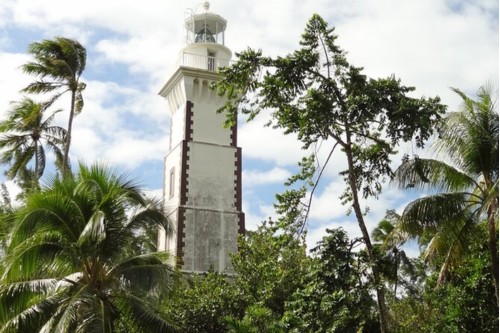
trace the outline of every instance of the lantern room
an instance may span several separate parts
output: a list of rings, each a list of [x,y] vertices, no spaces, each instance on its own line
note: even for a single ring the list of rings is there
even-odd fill
[[[186,38],[186,44],[199,43],[215,43],[224,45],[224,34],[227,22],[224,18],[219,15],[209,11],[210,3],[207,1],[203,3],[203,11],[197,14],[193,13],[185,20]]]
[[[225,32],[227,21],[219,15],[214,13],[209,10],[210,5],[207,1],[203,3],[202,11],[190,11],[189,16],[185,19],[186,41],[186,45],[181,51],[178,64],[182,66],[206,70],[216,72],[220,67],[229,66],[232,53],[225,45]]]

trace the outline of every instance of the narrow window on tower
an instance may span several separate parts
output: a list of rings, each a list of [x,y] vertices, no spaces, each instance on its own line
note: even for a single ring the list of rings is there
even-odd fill
[[[174,196],[175,188],[175,169],[174,167],[170,169],[169,182],[169,198],[171,198]]]
[[[210,71],[214,71],[216,70],[215,61],[215,52],[208,51],[208,70]]]

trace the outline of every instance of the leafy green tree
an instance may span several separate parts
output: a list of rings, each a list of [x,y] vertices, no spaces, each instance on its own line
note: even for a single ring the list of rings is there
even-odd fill
[[[7,174],[10,179],[17,177],[22,181],[18,182],[25,187],[24,190],[35,189],[39,187],[38,181],[44,172],[46,164],[46,148],[54,153],[56,160],[56,165],[61,166],[63,157],[62,150],[66,134],[66,130],[58,126],[52,125],[55,114],[61,110],[54,112],[49,116],[43,117],[49,104],[38,103],[29,98],[25,98],[21,101],[13,104],[13,108],[9,113],[8,118],[0,123],[0,131],[2,135],[0,138],[0,148],[4,149],[1,154],[0,162],[10,164]],[[34,168],[30,169],[29,164],[34,160]]]
[[[486,223],[480,223],[484,234],[483,242],[473,245],[475,249],[464,258],[462,263],[446,283],[436,287],[436,281],[439,276],[439,267],[435,270],[428,266],[424,269],[427,273],[426,282],[419,289],[418,294],[406,295],[388,304],[391,315],[390,327],[392,332],[399,333],[460,332],[498,332],[498,307],[495,298],[491,296],[494,291],[494,286],[491,282],[492,276],[487,240],[487,228]]]
[[[306,254],[306,245],[303,237],[298,237],[289,229],[279,229],[279,224],[272,221],[263,222],[255,232],[248,231],[246,236],[239,241],[239,251],[231,258],[236,273],[235,284],[240,291],[247,306],[257,305],[261,308],[268,308],[279,322],[285,311],[285,305],[291,296],[302,284],[302,277],[309,268],[309,259]]]
[[[226,318],[227,325],[229,326],[228,332],[233,333],[258,333],[262,332],[271,333],[284,333],[283,325],[279,322],[276,321],[272,311],[267,308],[256,305],[252,305],[247,310],[242,320],[238,320],[233,317]]]
[[[288,332],[378,332],[380,329],[377,323],[376,311],[376,304],[370,296],[371,289],[368,272],[367,257],[361,252],[355,252],[354,248],[360,245],[359,240],[349,241],[346,232],[340,229],[327,230],[327,234],[316,248],[312,250],[314,260],[309,271],[302,277],[304,285],[295,292],[286,306],[287,310],[283,320]]]
[[[301,48],[286,56],[270,57],[263,56],[261,51],[247,50],[239,54],[239,61],[222,71],[222,78],[216,85],[220,94],[228,97],[228,103],[218,111],[227,113],[227,125],[234,124],[239,110],[253,119],[263,110],[271,110],[269,123],[275,127],[283,129],[285,133],[295,133],[305,149],[324,140],[334,143],[330,155],[337,149],[343,153],[347,167],[341,174],[347,186],[342,197],[343,202],[351,206],[359,226],[370,259],[376,290],[382,332],[387,332],[384,291],[378,270],[369,233],[366,227],[361,199],[372,196],[376,197],[382,189],[382,182],[393,175],[390,165],[392,156],[396,153],[395,146],[402,141],[415,140],[417,146],[422,147],[425,141],[433,132],[434,126],[446,108],[439,103],[439,98],[412,98],[407,95],[415,88],[403,86],[394,76],[381,79],[368,79],[360,69],[349,64],[344,53],[336,43],[335,31],[318,15],[314,15],[308,22],[300,43]],[[296,178],[305,180],[315,172],[314,163],[318,159],[314,156],[302,161],[303,173]],[[302,224],[307,217],[307,207]],[[327,163],[319,171],[320,176]],[[288,192],[293,196],[298,197],[292,192]]]
[[[435,146],[437,159],[409,158],[397,169],[396,179],[403,188],[412,187],[431,191],[430,195],[417,199],[406,206],[401,218],[401,226],[411,237],[419,237],[420,242],[427,245],[426,256],[430,260],[436,257],[444,258],[438,283],[444,282],[448,277],[448,273],[459,266],[460,262],[476,243],[481,242],[482,230],[478,225],[486,217],[488,228],[488,244],[496,296],[498,301],[498,194],[498,164],[499,156],[498,115],[491,87],[480,87],[475,101],[457,89],[453,89],[463,100],[462,108],[458,111],[449,113],[445,119]]]
[[[225,317],[238,318],[243,315],[245,303],[242,300],[242,296],[230,280],[231,278],[216,272],[209,272],[203,276],[193,276],[179,284],[175,286],[173,294],[163,302],[163,311],[166,317],[176,324],[181,332],[190,333],[215,333],[226,332],[228,329]]]
[[[10,215],[13,211],[13,209],[9,192],[5,183],[1,183],[0,186],[0,276],[3,274],[4,268],[5,250],[7,246],[7,236],[11,226],[8,219],[6,217]]]
[[[384,219],[380,221],[377,227],[372,232],[372,237],[375,242],[375,247],[379,247],[379,249],[381,256],[380,260],[381,274],[387,281],[393,285],[393,291],[394,297],[397,297],[397,293],[398,283],[400,279],[399,275],[400,269],[404,269],[411,274],[413,270],[413,265],[410,259],[406,256],[406,252],[401,247],[405,240],[403,232],[397,228],[397,223],[400,216],[392,210],[388,210]]]
[[[179,325],[183,332],[212,332],[245,331],[254,332],[265,327],[264,332],[279,331],[286,303],[294,292],[302,285],[302,276],[308,271],[310,259],[307,255],[303,236],[297,237],[294,230],[280,228],[277,222],[268,221],[260,225],[256,231],[248,231],[245,236],[240,238],[238,243],[239,251],[233,254],[232,259],[235,275],[229,276],[211,272],[204,276],[196,277],[176,288],[173,296],[167,300],[164,309],[166,315]]]
[[[13,226],[9,235],[5,271],[0,282],[0,332],[164,332],[173,331],[172,325],[162,319],[151,306],[150,298],[162,297],[172,285],[171,267],[167,263],[167,253],[141,253],[133,245],[137,240],[137,235],[146,226],[152,224],[167,226],[167,220],[157,205],[150,204],[143,196],[136,183],[101,165],[80,166],[79,171],[74,177],[54,178],[41,191],[29,195],[24,205],[11,216]]]
[[[40,78],[40,80],[32,83],[22,90],[25,92],[37,94],[51,92],[56,92],[51,99],[53,101],[57,99],[66,92],[70,92],[71,98],[63,159],[63,174],[69,169],[69,152],[72,136],[73,117],[81,112],[84,104],[82,94],[82,92],[87,85],[79,80],[86,66],[86,50],[78,41],[62,37],[56,37],[52,40],[44,40],[40,42],[35,42],[29,45],[28,52],[34,57],[34,61],[26,63],[22,66],[22,70],[26,73]]]

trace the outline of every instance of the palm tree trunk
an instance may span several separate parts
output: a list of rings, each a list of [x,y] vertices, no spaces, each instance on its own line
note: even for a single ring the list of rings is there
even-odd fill
[[[492,267],[492,271],[494,280],[495,294],[497,302],[497,306],[499,303],[499,260],[497,246],[496,247],[497,239],[496,241],[497,235],[495,224],[495,217],[497,213],[498,207],[498,198],[495,198],[491,204],[488,209],[488,220],[489,246],[489,250],[491,259]]]
[[[350,188],[352,193],[352,206],[365,243],[369,258],[376,289],[377,301],[379,312],[379,321],[381,333],[388,333],[387,314],[385,303],[385,294],[381,282],[380,275],[373,252],[373,247],[370,238],[364,219],[360,205],[356,183],[356,176],[354,173],[354,164],[351,147],[352,144],[351,139],[351,134],[348,126],[345,126],[346,132],[346,144],[345,151],[348,162],[348,171],[349,175],[348,179]]]
[[[36,181],[38,178],[38,171],[39,167],[38,158],[39,157],[38,150],[38,141],[35,141],[35,164],[34,173]]]
[[[399,251],[394,255],[396,255],[395,262],[395,270],[394,275],[395,273],[394,280],[394,300],[398,299],[397,298],[398,277],[399,257]]]
[[[71,93],[71,101],[69,118],[68,122],[67,131],[64,150],[63,163],[62,170],[63,176],[66,176],[68,171],[70,171],[69,168],[69,151],[71,142],[72,126],[74,115],[75,104],[76,96],[76,90],[72,90]]]
[[[39,162],[38,141],[35,141],[35,163],[34,174],[33,178],[31,182],[33,187],[33,189],[38,189],[39,185],[39,178],[38,174],[39,166]]]

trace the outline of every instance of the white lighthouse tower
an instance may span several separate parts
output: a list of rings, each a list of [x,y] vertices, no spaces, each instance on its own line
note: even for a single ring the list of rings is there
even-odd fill
[[[237,238],[245,229],[244,215],[242,211],[241,186],[241,149],[237,145],[237,127],[223,128],[225,116],[215,112],[225,103],[225,99],[209,88],[218,79],[217,68],[229,65],[232,53],[225,45],[224,35],[227,21],[220,16],[210,11],[208,2],[204,2],[202,12],[192,13],[185,21],[186,45],[180,52],[176,70],[170,77],[159,93],[167,102],[167,107],[171,118],[169,151],[165,158],[163,200],[165,212],[172,223],[172,230],[160,230],[159,234],[158,249],[172,253],[172,262],[184,272],[201,273],[211,269],[232,273],[232,268],[229,255],[237,250]]]

